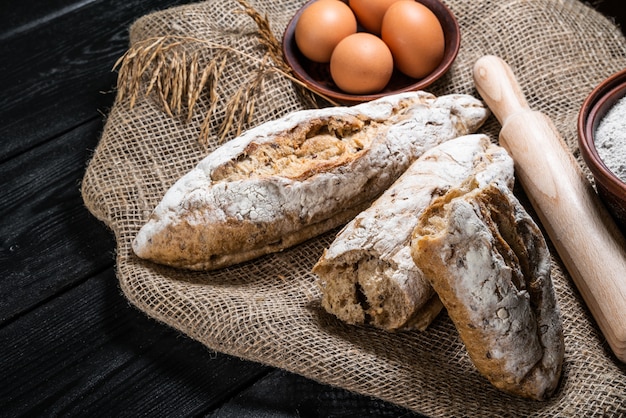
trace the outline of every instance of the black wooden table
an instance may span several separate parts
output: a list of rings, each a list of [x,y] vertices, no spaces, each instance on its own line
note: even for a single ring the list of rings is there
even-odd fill
[[[190,2],[183,0],[3,0],[0,13],[0,416],[97,416],[332,417],[409,417],[418,416],[391,404],[326,386],[287,372],[217,353],[173,330],[150,319],[128,304],[120,292],[114,270],[114,242],[112,234],[84,208],[79,189],[85,166],[100,137],[106,113],[113,103],[116,75],[111,68],[128,46],[128,27],[136,18],[155,10]],[[621,3],[617,0],[597,5],[601,12],[625,21]]]

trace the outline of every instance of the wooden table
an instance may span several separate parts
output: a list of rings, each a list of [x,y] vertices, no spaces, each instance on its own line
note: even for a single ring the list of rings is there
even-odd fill
[[[107,112],[113,102],[116,76],[111,67],[128,46],[127,26],[145,13],[191,1],[179,0],[46,0],[6,0],[0,8],[0,216],[0,416],[125,416],[304,417],[404,417],[419,416],[396,406],[317,383],[294,374],[214,352],[170,328],[153,321],[128,304],[120,292],[114,270],[115,245],[112,234],[84,208],[79,189],[87,161],[98,142]],[[621,22],[626,21],[622,5],[616,0],[603,2],[597,9]]]

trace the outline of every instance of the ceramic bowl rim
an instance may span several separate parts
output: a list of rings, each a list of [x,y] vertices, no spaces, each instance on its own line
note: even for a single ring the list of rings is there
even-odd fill
[[[626,97],[626,68],[613,74],[596,86],[584,101],[578,116],[578,140],[582,156],[591,172],[598,182],[614,194],[626,197],[626,183],[610,170],[600,156],[595,145],[595,131],[602,119],[613,105],[621,98]]]

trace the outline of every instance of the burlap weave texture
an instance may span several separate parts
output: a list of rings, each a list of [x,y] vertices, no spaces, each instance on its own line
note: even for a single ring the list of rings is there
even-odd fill
[[[253,73],[253,58],[262,56],[255,33],[256,25],[247,15],[233,12],[242,7],[235,1],[214,0],[175,8],[145,16],[130,27],[131,45],[155,37],[170,35],[211,40],[250,54],[227,62],[217,88],[219,93],[207,146],[199,141],[203,114],[211,105],[202,95],[191,120],[167,114],[154,95],[140,96],[132,110],[127,97],[116,102],[110,112],[99,144],[87,168],[81,189],[87,208],[110,227],[117,240],[117,273],[121,289],[130,302],[149,316],[175,328],[214,350],[281,368],[330,384],[389,401],[430,416],[537,416],[626,416],[626,367],[614,358],[553,248],[553,278],[563,318],[566,350],[563,378],[558,393],[549,401],[540,403],[514,398],[495,390],[475,369],[445,312],[424,332],[388,333],[370,328],[345,325],[320,309],[320,294],[310,269],[333,238],[336,230],[283,252],[214,272],[186,272],[138,260],[132,253],[131,241],[169,186],[220,143],[216,132],[225,117],[226,101]],[[531,107],[550,116],[585,171],[577,150],[576,118],[584,97],[603,79],[626,66],[626,41],[617,27],[582,2],[571,0],[445,0],[459,21],[463,37],[459,55],[449,73],[428,90],[435,94],[462,93],[477,95],[470,72],[476,59],[486,54],[497,54],[512,66]],[[305,107],[290,80],[277,74],[267,78],[257,97],[249,127]],[[275,35],[280,38],[287,22],[304,1],[257,0],[251,3],[257,11],[267,15]],[[493,117],[481,130],[497,140],[499,125]],[[213,59],[210,51],[200,51],[201,64]],[[194,42],[188,49],[203,47]],[[225,140],[236,134],[232,128]]]

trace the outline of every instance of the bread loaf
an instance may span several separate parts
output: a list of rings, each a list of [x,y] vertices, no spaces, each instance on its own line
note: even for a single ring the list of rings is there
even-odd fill
[[[299,111],[256,127],[218,148],[174,184],[166,193],[134,240],[132,248],[139,257],[175,267],[202,270],[221,268],[289,247],[345,223],[368,205],[402,173],[425,150],[457,136],[473,132],[480,127],[488,115],[488,110],[480,101],[469,95],[452,95],[437,97],[425,92],[410,92],[386,97],[351,107],[337,107]]]
[[[412,257],[434,288],[456,327],[471,359],[481,373],[496,387],[506,392],[527,398],[541,400],[548,398],[557,389],[565,353],[560,315],[551,279],[551,261],[548,248],[541,232],[508,187],[495,182],[486,186],[477,181],[472,181],[458,188],[452,189],[422,214],[412,237]]]
[[[314,267],[313,272],[317,274],[322,292],[322,307],[349,324],[369,324],[387,330],[410,329],[425,329],[440,311],[441,304],[432,288],[412,259],[410,245],[411,235],[417,224],[420,213],[431,205],[437,197],[473,178],[484,184],[497,180],[512,187],[514,180],[513,161],[504,149],[491,143],[487,136],[478,134],[459,137],[441,144],[427,151],[419,158],[367,209],[358,215],[344,227]]]

